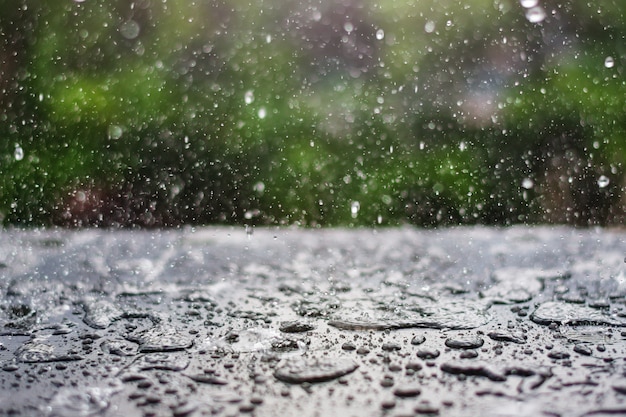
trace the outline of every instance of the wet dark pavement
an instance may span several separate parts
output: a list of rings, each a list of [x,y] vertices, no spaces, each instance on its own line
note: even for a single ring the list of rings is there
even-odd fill
[[[626,413],[626,232],[606,230],[537,227],[489,228],[479,227],[437,230],[395,229],[320,230],[272,229],[206,228],[159,231],[2,231],[0,235],[0,415],[31,416],[297,416],[600,416]]]

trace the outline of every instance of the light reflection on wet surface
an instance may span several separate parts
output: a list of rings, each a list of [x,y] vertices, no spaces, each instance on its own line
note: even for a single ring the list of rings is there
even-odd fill
[[[624,273],[625,233],[610,231],[514,227],[509,229],[467,228],[423,231],[413,229],[337,230],[256,229],[252,236],[243,229],[215,228],[159,231],[4,231],[0,236],[0,369],[0,414],[92,416],[143,415],[168,416],[234,415],[252,412],[256,415],[425,415],[601,415],[626,411],[625,355],[626,322]]]

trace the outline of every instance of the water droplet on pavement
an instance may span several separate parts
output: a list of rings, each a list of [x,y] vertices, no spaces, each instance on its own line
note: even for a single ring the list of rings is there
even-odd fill
[[[311,383],[332,380],[348,374],[352,372],[358,368],[358,364],[351,360],[347,359],[338,359],[324,358],[320,359],[304,358],[291,358],[278,365],[274,375],[279,380],[291,383],[303,383],[307,382]]]

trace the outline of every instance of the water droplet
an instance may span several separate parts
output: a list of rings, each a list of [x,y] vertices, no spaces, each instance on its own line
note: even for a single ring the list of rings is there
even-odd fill
[[[136,344],[122,339],[116,339],[112,340],[106,340],[102,342],[100,346],[103,352],[115,355],[124,357],[137,355],[138,351],[138,348]]]
[[[354,29],[354,27],[352,23],[350,22],[346,22],[344,25],[344,29],[349,35]]]
[[[85,315],[83,319],[84,323],[93,328],[100,329],[106,329],[114,321],[119,319],[123,316],[124,312],[107,300],[87,300],[83,302],[85,310]]]
[[[528,178],[524,178],[521,185],[522,187],[523,188],[528,190],[533,188],[534,187],[534,183],[532,179]]]
[[[423,344],[426,340],[425,336],[421,335],[418,335],[413,337],[410,343],[413,345],[418,345]]]
[[[394,395],[401,398],[407,398],[419,396],[421,394],[421,390],[418,386],[414,386],[408,385],[407,386],[403,386],[399,387],[394,390]]]
[[[197,374],[195,375],[190,375],[189,378],[196,382],[212,385],[227,385],[228,381],[222,378],[220,378],[214,375],[206,374]]]
[[[455,349],[475,349],[481,347],[484,343],[483,339],[478,337],[469,337],[467,338],[450,338],[446,339],[445,344],[448,347]]]
[[[604,175],[602,175],[598,178],[597,183],[600,188],[604,188],[608,186],[610,183],[610,179]]]
[[[575,352],[581,354],[581,355],[590,356],[592,355],[592,351],[590,347],[586,345],[582,344],[576,344],[573,349],[574,351]]]
[[[437,350],[425,349],[421,349],[416,352],[416,355],[420,358],[425,360],[437,358],[440,354],[441,353]]]
[[[244,100],[246,104],[251,104],[254,100],[254,95],[253,91],[249,90],[245,92],[244,96]]]
[[[494,369],[490,364],[481,362],[451,361],[452,362],[447,362],[441,365],[441,370],[447,373],[454,374],[481,376],[486,377],[493,381],[504,381],[507,379],[505,374],[499,370]]]
[[[359,210],[360,210],[360,203],[357,201],[353,201],[351,204],[351,214],[352,218],[357,218]]]
[[[548,353],[548,357],[552,359],[556,359],[558,360],[563,359],[567,359],[571,356],[570,355],[568,352],[560,351],[552,351]]]
[[[266,110],[264,107],[261,107],[258,111],[258,116],[260,119],[264,119],[266,116],[267,115]]]
[[[279,329],[281,332],[288,333],[301,333],[310,331],[316,328],[312,325],[306,322],[296,321],[291,321],[282,323]]]
[[[348,374],[356,370],[360,366],[353,361],[348,359],[325,358],[321,359],[301,358],[291,358],[278,365],[274,375],[279,380],[290,383],[322,382],[338,378]]]
[[[169,352],[167,353],[162,353],[151,353],[140,356],[134,360],[132,364],[124,372],[128,374],[141,374],[141,371],[154,370],[179,371],[186,369],[189,365],[190,362],[188,357],[182,355]]]
[[[140,26],[135,20],[129,20],[122,23],[119,29],[120,34],[125,38],[130,40],[134,39],[138,37],[140,32]]]
[[[538,23],[542,22],[545,18],[546,14],[544,10],[541,6],[534,6],[536,7],[529,8],[526,13],[525,15],[528,21],[532,23]]]
[[[528,9],[528,8],[532,8],[538,5],[539,1],[537,0],[520,0],[520,2],[521,6]]]
[[[554,323],[575,325],[578,324],[602,324],[620,326],[626,325],[624,319],[617,316],[611,316],[602,310],[595,309],[582,305],[571,304],[563,302],[558,302],[547,302],[540,305],[531,316],[531,319],[538,324],[549,324]]]
[[[70,388],[59,391],[52,400],[48,408],[50,417],[84,417],[99,414],[108,408],[109,404],[110,398],[114,393],[120,390],[120,386],[103,388],[97,387]]]
[[[121,138],[123,134],[123,129],[121,126],[117,125],[109,125],[107,132],[108,134],[109,139],[111,139],[116,140]]]
[[[327,322],[334,327],[346,330],[380,330],[410,328],[465,329],[471,329],[482,325],[491,319],[487,312],[490,303],[482,302],[474,302],[467,300],[450,300],[444,303],[434,302],[430,304],[423,301],[419,312],[390,305],[388,311],[378,316],[370,313],[367,321],[363,319],[363,311],[375,311],[380,308],[380,304],[368,306],[363,301],[353,309],[346,308],[340,313],[343,317]]]
[[[425,24],[424,29],[426,33],[430,33],[434,32],[435,28],[435,22],[431,21],[429,21]]]
[[[508,332],[499,330],[497,331],[488,332],[488,336],[493,340],[497,341],[510,342],[520,344],[526,343],[526,341],[523,337],[514,335]]]
[[[610,56],[607,56],[604,62],[604,66],[607,68],[613,68],[615,63],[614,58]]]
[[[17,360],[21,362],[28,363],[58,362],[81,360],[82,357],[75,355],[67,355],[56,353],[54,346],[34,341],[23,344],[15,353]]]
[[[376,39],[380,40],[384,39],[385,35],[384,30],[382,29],[378,29],[376,32]]]
[[[16,144],[15,147],[14,153],[14,157],[16,161],[21,161],[24,157],[24,152],[20,145]]]
[[[190,335],[184,333],[170,327],[158,326],[127,336],[128,339],[140,345],[139,352],[160,352],[181,350],[186,349],[192,346],[193,340]]]

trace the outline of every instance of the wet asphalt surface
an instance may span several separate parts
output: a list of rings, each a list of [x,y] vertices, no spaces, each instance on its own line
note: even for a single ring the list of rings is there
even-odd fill
[[[0,415],[22,416],[408,416],[600,416],[626,414],[626,232],[607,230],[535,227],[506,228],[335,230],[268,229],[208,228],[160,231],[1,231],[0,236]]]

